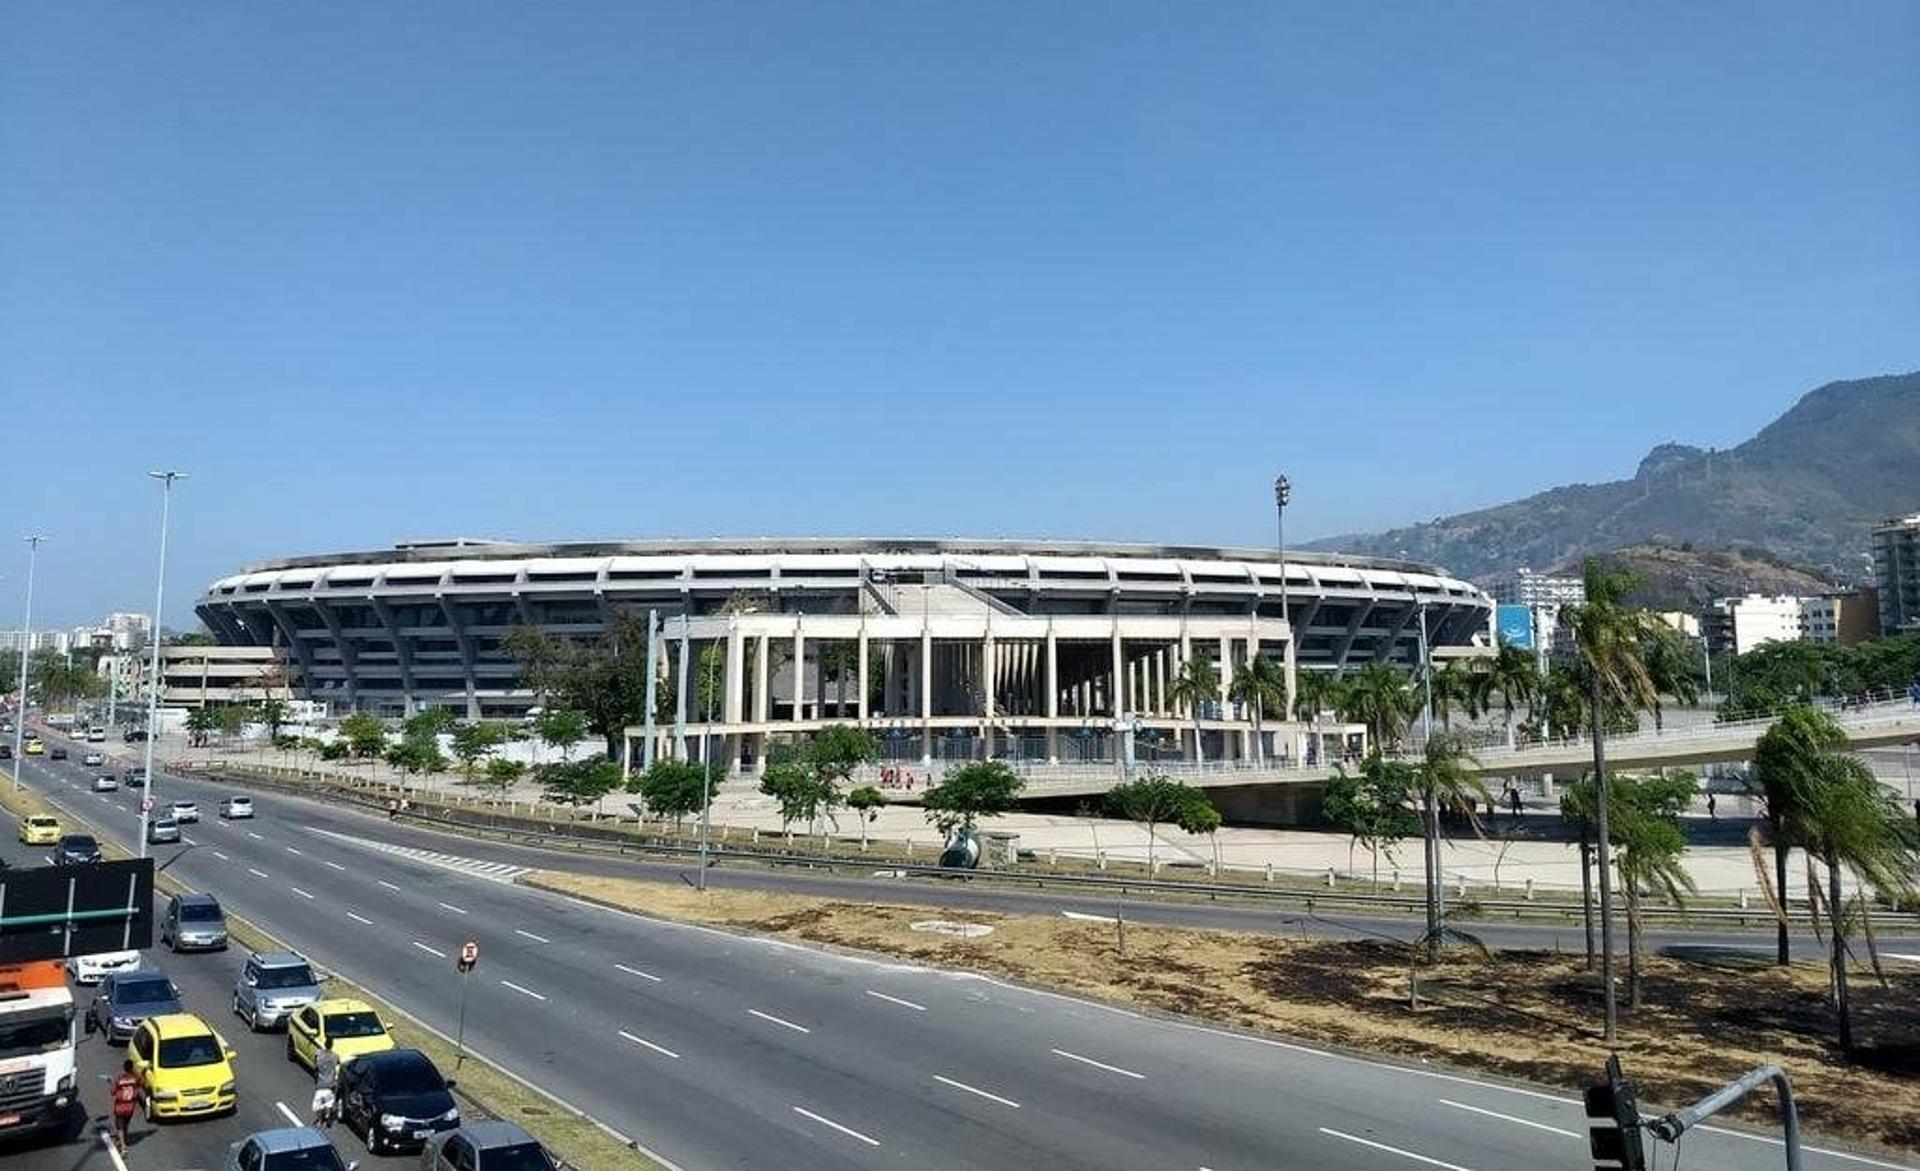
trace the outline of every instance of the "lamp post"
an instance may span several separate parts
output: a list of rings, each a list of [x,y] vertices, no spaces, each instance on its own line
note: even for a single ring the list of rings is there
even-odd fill
[[[158,703],[161,684],[160,668],[161,626],[171,490],[174,482],[187,476],[186,472],[174,470],[150,471],[149,476],[162,482],[163,494],[155,601],[151,626],[151,651],[148,685],[149,692],[144,757],[144,788],[141,804],[141,820],[138,850],[138,857],[147,857],[147,839],[157,779],[153,768],[155,743],[158,733]]]
[[[1286,570],[1286,549],[1284,537],[1284,509],[1290,501],[1291,488],[1289,479],[1283,474],[1276,477],[1274,484],[1277,530],[1277,544],[1280,578],[1281,617],[1287,624],[1289,646],[1293,644],[1294,634],[1291,628]],[[1287,687],[1284,715],[1285,721],[1291,722],[1293,718],[1294,700],[1291,687]]]
[[[43,535],[35,534],[24,537],[30,549],[25,610],[23,622],[19,677],[20,707],[15,719],[15,733],[13,749],[13,778],[15,791],[19,791],[24,759],[24,731],[26,722],[29,652],[32,640],[31,618],[38,545],[46,539]]]

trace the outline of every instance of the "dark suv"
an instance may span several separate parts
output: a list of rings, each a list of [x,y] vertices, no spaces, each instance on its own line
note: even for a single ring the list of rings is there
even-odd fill
[[[50,864],[57,866],[86,864],[99,862],[103,859],[98,843],[91,835],[81,834],[64,834],[49,859]]]
[[[348,1127],[362,1137],[370,1154],[379,1155],[403,1149],[419,1149],[434,1133],[459,1127],[459,1112],[450,1092],[453,1083],[445,1080],[430,1060],[416,1049],[395,1049],[365,1055],[348,1062],[341,1072],[337,1114]]]

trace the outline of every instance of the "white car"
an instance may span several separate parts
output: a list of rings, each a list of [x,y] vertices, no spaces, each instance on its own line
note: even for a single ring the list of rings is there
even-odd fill
[[[226,819],[250,819],[254,817],[253,807],[250,798],[241,796],[235,796],[221,800],[219,807],[219,816]]]
[[[137,951],[127,950],[72,957],[67,962],[68,973],[77,984],[92,985],[100,983],[108,973],[136,968],[140,965],[140,956]]]
[[[83,755],[83,765],[89,767],[95,767],[104,765],[105,761],[105,756],[103,752],[97,751],[90,751]]]
[[[95,776],[92,781],[92,791],[97,793],[117,791],[119,787],[118,780],[111,774],[101,774]]]
[[[200,819],[200,814],[196,803],[192,801],[173,801],[169,807],[171,818],[178,823],[198,823]]]

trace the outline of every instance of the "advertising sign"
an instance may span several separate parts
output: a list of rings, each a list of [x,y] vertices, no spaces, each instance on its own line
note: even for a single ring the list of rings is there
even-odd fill
[[[1534,645],[1532,609],[1524,605],[1499,605],[1497,609],[1496,627],[1499,638],[1503,642],[1524,649],[1532,649]]]

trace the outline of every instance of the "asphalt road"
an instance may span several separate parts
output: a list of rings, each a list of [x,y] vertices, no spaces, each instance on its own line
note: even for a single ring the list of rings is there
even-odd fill
[[[215,1169],[223,1167],[230,1145],[255,1131],[293,1125],[286,1111],[304,1123],[313,1086],[310,1075],[284,1058],[284,1033],[252,1034],[230,1011],[230,994],[247,952],[238,947],[215,953],[173,954],[158,946],[143,953],[145,966],[162,968],[181,991],[183,1003],[221,1033],[238,1051],[235,1064],[239,1093],[238,1108],[232,1116],[149,1125],[136,1116],[126,1165],[131,1169]],[[100,1141],[100,1132],[108,1126],[107,1082],[125,1055],[125,1046],[109,1046],[102,1034],[84,1035],[78,1050],[78,1081],[85,1121],[68,1134],[0,1142],[0,1159],[12,1171],[72,1171],[78,1167],[111,1171],[111,1162]],[[17,822],[0,810],[0,854],[12,867],[43,865],[47,848],[24,846],[17,839]],[[417,1157],[369,1158],[354,1135],[336,1126],[334,1142],[348,1160],[358,1160],[365,1171],[417,1167]],[[94,988],[74,987],[76,1011],[83,1014],[93,998]]]
[[[1404,1067],[1137,1014],[958,973],[880,962],[619,914],[513,885],[508,849],[450,838],[303,800],[258,793],[256,822],[200,825],[169,868],[332,968],[450,1033],[459,995],[451,957],[465,937],[480,942],[482,962],[469,983],[468,1044],[684,1168],[829,1166],[838,1167],[1261,1168],[1495,1171],[1588,1166],[1582,1113],[1572,1098],[1428,1069]],[[28,782],[125,842],[134,836],[138,812],[125,791],[108,801],[86,791],[87,769],[30,759]],[[1751,1168],[1780,1158],[1765,1138],[1711,1131],[1686,1140],[1688,1168]],[[210,814],[225,788],[168,776],[159,796],[193,798]],[[1889,1160],[1812,1152],[1808,1167],[1909,1166]]]

